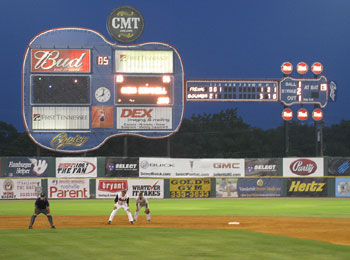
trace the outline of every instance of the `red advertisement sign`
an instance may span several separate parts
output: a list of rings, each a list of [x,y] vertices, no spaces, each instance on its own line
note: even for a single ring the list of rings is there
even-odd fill
[[[99,180],[98,190],[100,191],[113,192],[113,193],[121,191],[124,189],[128,189],[128,181],[126,180]]]
[[[75,50],[71,49],[31,49],[31,72],[50,73],[90,73],[91,69],[90,54],[90,50],[86,49]]]

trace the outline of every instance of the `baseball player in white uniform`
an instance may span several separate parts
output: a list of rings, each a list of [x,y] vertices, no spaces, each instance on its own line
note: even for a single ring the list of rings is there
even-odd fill
[[[118,210],[121,208],[127,213],[130,224],[133,224],[133,218],[129,208],[129,198],[127,194],[126,195],[127,191],[126,190],[122,190],[122,192],[116,195],[116,197],[114,201],[115,202],[115,206],[109,218],[108,224],[110,224],[112,221]]]
[[[147,219],[150,223],[151,220],[151,217],[150,212],[148,206],[148,199],[143,196],[143,192],[140,192],[138,198],[136,200],[136,211],[134,217],[134,222],[136,222],[138,217],[139,212],[143,206],[144,208],[145,206],[145,211]]]

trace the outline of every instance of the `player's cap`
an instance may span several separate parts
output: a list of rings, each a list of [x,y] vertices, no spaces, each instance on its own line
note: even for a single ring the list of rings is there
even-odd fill
[[[45,193],[41,192],[43,193],[40,193],[40,197],[45,197]]]
[[[127,193],[127,190],[125,189],[123,189],[122,192]]]

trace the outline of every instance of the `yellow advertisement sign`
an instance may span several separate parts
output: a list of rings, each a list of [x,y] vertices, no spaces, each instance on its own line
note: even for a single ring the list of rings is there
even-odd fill
[[[195,179],[197,178],[186,179],[180,178],[182,179],[170,179],[170,197],[173,198],[206,198],[210,197],[211,185],[211,179],[209,178],[205,178]]]

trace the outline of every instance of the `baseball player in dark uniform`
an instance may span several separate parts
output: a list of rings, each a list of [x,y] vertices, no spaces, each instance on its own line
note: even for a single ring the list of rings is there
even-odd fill
[[[50,224],[53,229],[55,228],[52,217],[50,214],[49,202],[45,196],[45,193],[41,193],[39,198],[35,201],[35,207],[33,216],[31,218],[29,229],[32,229],[32,227],[37,216],[37,215],[41,214],[41,213],[46,215]]]

